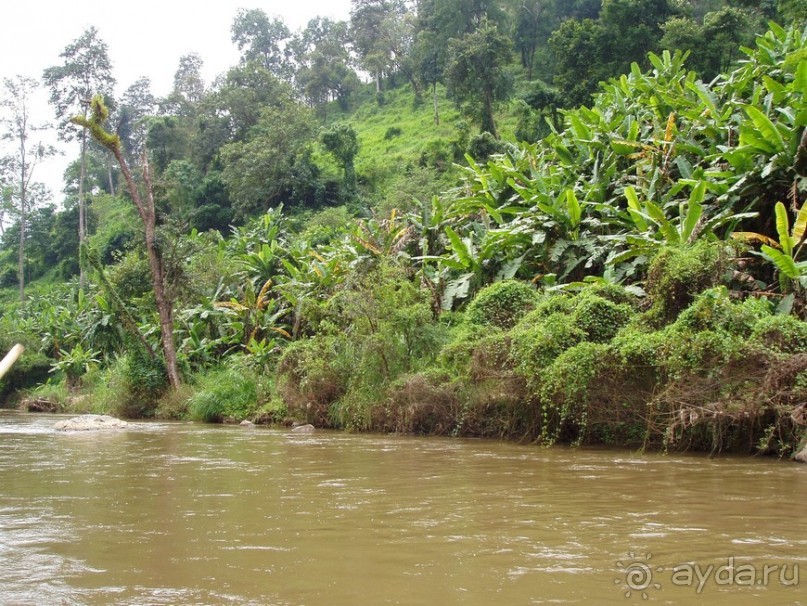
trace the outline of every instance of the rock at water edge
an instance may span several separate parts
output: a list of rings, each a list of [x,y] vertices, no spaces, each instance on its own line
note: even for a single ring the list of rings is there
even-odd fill
[[[108,415],[102,415],[88,414],[79,416],[66,420],[60,421],[54,424],[54,429],[61,431],[86,431],[111,430],[124,429],[130,425],[126,422]]]

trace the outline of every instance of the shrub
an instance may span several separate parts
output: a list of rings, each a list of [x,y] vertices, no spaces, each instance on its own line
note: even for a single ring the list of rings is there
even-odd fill
[[[533,310],[524,315],[519,322],[519,327],[527,327],[541,322],[546,318],[554,314],[570,314],[574,311],[575,305],[575,298],[566,294],[552,294],[546,297],[538,299],[534,306]]]
[[[741,338],[723,331],[706,330],[697,332],[692,332],[672,329],[664,332],[668,336],[667,345],[663,348],[664,358],[663,365],[671,378],[679,378],[689,373],[707,375],[719,371],[722,366],[741,356],[743,342]]]
[[[469,304],[467,310],[467,316],[470,322],[482,325],[491,325],[505,329],[512,328],[522,316],[534,308],[539,299],[537,291],[528,284],[515,280],[504,280],[483,288]]]
[[[420,155],[418,165],[423,168],[427,167],[435,169],[438,171],[444,171],[448,169],[451,164],[452,158],[452,154],[451,149],[448,143],[441,139],[433,139],[425,143]]]
[[[199,384],[199,390],[189,398],[188,405],[190,418],[196,421],[210,422],[237,421],[245,419],[253,414],[257,408],[258,400],[257,380],[254,376],[241,370],[223,368],[212,372],[204,377]]]
[[[119,376],[116,385],[119,398],[114,406],[116,414],[128,418],[138,418],[152,416],[158,401],[168,386],[166,369],[163,361],[159,356],[152,359],[138,343],[132,346],[129,353],[119,359]]]
[[[754,326],[751,336],[751,340],[773,350],[788,354],[797,354],[807,352],[807,323],[792,316],[775,315],[762,318]]]
[[[384,136],[384,140],[390,140],[394,138],[402,135],[402,129],[396,126],[392,126],[386,129]]]
[[[620,285],[605,281],[598,281],[586,287],[584,292],[598,296],[617,304],[627,304],[633,307],[637,306],[639,302],[637,295],[631,292],[624,287]]]
[[[697,294],[718,284],[724,268],[724,262],[720,244],[703,240],[688,248],[664,248],[651,262],[647,276],[646,289],[652,303],[650,315],[655,322],[663,324],[674,321],[678,314],[689,306]]]
[[[626,369],[654,368],[662,362],[663,349],[670,337],[667,330],[655,331],[649,331],[636,324],[630,324],[618,333],[610,343],[614,351],[617,352],[620,363]]]
[[[430,376],[425,374],[415,374],[402,377],[392,385],[384,402],[372,408],[370,427],[376,431],[409,433],[431,435],[446,435],[451,433],[456,426],[460,408],[458,394],[452,385],[444,382],[441,377]]]
[[[493,326],[487,326],[465,322],[453,328],[449,340],[439,353],[437,361],[439,366],[453,376],[460,376],[465,375],[470,371],[472,356],[477,345],[482,339],[498,334],[502,334],[501,330]]]
[[[597,295],[585,292],[577,297],[577,303],[573,315],[575,326],[586,333],[590,342],[603,343],[612,340],[619,330],[627,324],[634,312],[628,304],[616,304]]]
[[[329,408],[343,396],[347,390],[354,369],[346,362],[350,357],[344,354],[345,343],[339,338],[328,336],[320,336],[315,338],[294,342],[288,346],[279,361],[277,373],[277,390],[290,415],[318,426],[331,426]]]
[[[726,288],[722,286],[706,290],[697,296],[692,304],[688,308],[681,312],[674,324],[677,330],[702,331],[708,330],[723,331],[739,336],[748,337],[759,320],[772,314],[768,302],[751,299],[741,303],[732,301]]]
[[[511,355],[518,372],[530,384],[537,385],[543,372],[561,353],[583,341],[586,337],[586,333],[575,325],[572,318],[565,314],[557,313],[549,316],[537,324],[530,326],[523,322],[519,324],[517,328],[512,331],[512,340]]]
[[[505,150],[503,144],[499,141],[489,132],[484,132],[472,137],[469,142],[467,152],[477,163],[485,163],[492,155],[501,153]]]
[[[586,440],[589,422],[589,408],[592,387],[612,358],[609,346],[600,343],[582,342],[561,353],[546,370],[541,389],[541,402],[543,411],[542,438],[550,444],[560,438],[568,439],[578,443]]]
[[[513,368],[511,353],[511,340],[508,333],[494,332],[480,339],[474,347],[471,359],[470,376],[475,383],[489,379],[497,379],[511,376]]]

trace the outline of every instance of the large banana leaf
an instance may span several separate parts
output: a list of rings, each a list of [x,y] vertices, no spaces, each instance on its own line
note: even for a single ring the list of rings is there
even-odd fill
[[[764,244],[761,248],[763,257],[775,264],[782,274],[791,279],[796,279],[800,276],[800,271],[793,259],[790,255]]]

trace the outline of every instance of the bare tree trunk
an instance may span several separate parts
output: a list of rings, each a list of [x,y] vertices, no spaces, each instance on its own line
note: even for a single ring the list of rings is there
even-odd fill
[[[166,295],[162,260],[156,245],[156,216],[151,177],[147,159],[144,152],[143,171],[145,184],[146,200],[144,204],[127,164],[121,153],[119,146],[111,148],[117,160],[133,200],[143,223],[145,232],[145,240],[157,308],[160,322],[161,338],[169,381],[172,387],[176,389],[181,383],[174,340],[173,303]]]
[[[114,196],[116,195],[115,188],[113,177],[112,164],[107,159],[107,173],[108,183],[111,195]]]
[[[84,185],[86,174],[86,151],[87,145],[86,134],[86,130],[82,130],[81,139],[80,173],[79,178],[78,203],[79,217],[78,221],[79,239],[79,250],[86,240],[86,210],[84,196]],[[79,284],[81,290],[83,290],[86,281],[85,269],[79,258],[80,273]],[[84,115],[86,120],[86,109]]]
[[[438,108],[437,85],[436,81],[433,85],[433,99],[434,117],[434,121],[435,125],[440,125],[440,120]]]
[[[18,268],[20,304],[24,306],[25,300],[25,243],[26,231],[25,226],[27,218],[26,213],[27,192],[26,173],[25,150],[24,139],[21,138],[20,146],[21,158],[22,159],[20,173],[20,232]]]
[[[181,377],[179,371],[173,329],[173,301],[166,292],[162,259],[156,243],[156,214],[151,175],[145,150],[143,156],[143,173],[146,198],[144,202],[121,150],[120,138],[103,130],[103,122],[108,118],[108,110],[104,107],[102,97],[96,96],[92,102],[92,115],[90,119],[81,116],[72,118],[71,121],[90,130],[96,140],[114,154],[133,201],[143,224],[145,232],[145,242],[148,256],[152,282],[160,322],[162,347],[169,381],[172,388],[177,389],[181,384]]]
[[[181,377],[179,372],[174,338],[173,299],[166,293],[164,277],[164,268],[159,250],[156,245],[156,238],[155,229],[156,225],[155,206],[153,195],[153,186],[148,162],[145,152],[143,158],[143,168],[147,206],[149,210],[150,222],[146,224],[146,244],[152,277],[154,283],[155,299],[160,320],[162,345],[170,384],[175,389],[181,385]]]
[[[492,92],[489,90],[483,90],[482,128],[482,132],[488,131],[497,141],[499,138],[496,128],[493,113],[493,101]]]

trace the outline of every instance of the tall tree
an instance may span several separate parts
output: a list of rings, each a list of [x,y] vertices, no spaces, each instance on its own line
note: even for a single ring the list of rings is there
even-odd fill
[[[141,77],[128,87],[123,93],[117,114],[117,118],[115,127],[126,152],[132,161],[136,160],[142,153],[146,135],[146,118],[152,115],[156,108],[156,99],[151,91],[151,82],[149,78]]]
[[[178,116],[195,118],[200,103],[205,96],[205,83],[201,72],[204,62],[198,53],[190,53],[180,57],[178,67],[174,75],[173,89],[169,96],[161,102],[161,110],[165,113]]]
[[[377,93],[381,91],[381,82],[383,73],[387,70],[390,64],[390,58],[388,49],[384,39],[383,24],[388,15],[396,15],[406,10],[400,0],[351,0],[352,6],[350,20],[352,37],[362,63],[363,67],[373,74],[375,80]]]
[[[513,79],[507,69],[512,57],[512,45],[510,39],[498,30],[495,24],[484,20],[477,30],[458,39],[450,40],[449,61],[446,72],[446,79],[449,92],[466,114],[471,115],[480,121],[482,132],[488,132],[498,139],[494,116],[494,110],[496,105],[508,99],[512,90]]]
[[[86,171],[87,137],[85,129],[76,130],[70,123],[70,117],[78,113],[86,118],[90,100],[96,94],[109,95],[112,91],[115,81],[112,75],[112,67],[106,43],[100,38],[97,29],[90,26],[81,36],[66,46],[60,56],[63,60],[62,64],[50,67],[44,70],[43,79],[50,92],[50,101],[54,108],[59,125],[59,138],[65,141],[73,141],[78,138],[81,144],[81,170],[79,180],[78,202],[79,206],[79,239],[82,244],[87,237],[87,223],[86,202],[84,198],[84,182]],[[83,267],[81,273],[81,283],[85,282]]]
[[[444,41],[474,32],[485,22],[496,24],[502,31],[506,29],[507,14],[503,9],[501,0],[419,0],[417,7],[419,21],[428,28],[439,33]]]
[[[358,135],[350,124],[343,122],[336,122],[328,129],[322,133],[321,138],[322,143],[326,150],[333,155],[342,166],[344,173],[344,184],[349,196],[355,195],[356,189],[355,159],[359,151],[359,144]]]
[[[350,40],[348,24],[343,21],[336,21],[325,18],[317,18],[310,21],[302,32],[294,38],[290,45],[296,69],[296,86],[310,104],[319,108],[324,114],[329,101],[337,100],[343,109],[348,109],[350,97],[361,84],[352,66],[350,52]]]
[[[437,85],[443,82],[447,57],[444,46],[438,42],[439,38],[436,32],[424,29],[418,32],[415,45],[415,55],[420,77],[424,85],[432,87],[433,117],[435,125],[440,124],[437,90]]]
[[[388,58],[389,68],[392,72],[401,74],[408,80],[418,100],[421,92],[415,53],[416,27],[417,23],[415,14],[402,5],[403,11],[392,12],[386,15],[381,24],[381,31],[380,44],[387,54]]]
[[[606,32],[604,54],[612,63],[610,76],[629,72],[631,63],[635,61],[641,64],[647,63],[646,56],[649,51],[658,49],[659,41],[663,34],[661,26],[674,12],[669,0],[603,0],[600,20]]]
[[[589,103],[592,94],[600,81],[614,75],[604,49],[608,43],[606,30],[598,20],[586,19],[581,20],[569,19],[562,23],[558,29],[554,31],[549,40],[549,45],[554,61],[554,84],[558,87],[562,106],[567,107]]]
[[[741,46],[750,44],[755,36],[756,24],[752,14],[743,9],[727,6],[716,11],[707,13],[703,18],[702,24],[689,17],[671,17],[662,26],[664,33],[660,43],[663,48],[670,50],[687,50],[692,51],[687,63],[705,81],[711,80],[720,73],[727,70],[737,58]]]
[[[94,139],[113,154],[119,165],[136,208],[143,224],[145,235],[145,243],[151,275],[152,286],[160,322],[162,348],[169,382],[175,390],[181,383],[174,338],[174,304],[166,288],[164,262],[156,241],[156,231],[157,219],[151,174],[146,155],[143,158],[143,176],[145,197],[141,195],[140,190],[133,177],[123,153],[123,148],[120,137],[105,130],[104,125],[109,115],[101,94],[92,98],[90,115],[74,116],[71,121],[89,131]]]
[[[807,4],[802,0],[778,0],[777,5],[778,14],[787,22],[798,23],[804,24],[807,20]]]
[[[35,133],[48,126],[33,122],[31,114],[32,95],[38,86],[38,82],[28,77],[18,76],[14,78],[5,78],[3,82],[3,94],[0,105],[5,111],[2,120],[2,139],[11,142],[16,151],[3,164],[16,178],[10,179],[12,200],[16,201],[15,208],[17,212],[19,225],[18,274],[20,302],[25,303],[25,256],[26,226],[29,208],[35,203],[44,201],[48,194],[41,185],[32,182],[36,165],[45,158],[55,154],[54,148],[34,139]]]
[[[257,63],[276,76],[285,79],[289,79],[291,74],[289,59],[285,43],[291,38],[291,33],[281,18],[270,19],[262,9],[245,9],[241,8],[238,11],[231,27],[231,38],[241,52],[241,63]]]
[[[515,46],[520,55],[521,65],[527,70],[528,80],[532,80],[535,56],[539,43],[545,40],[549,32],[547,25],[551,23],[551,8],[549,0],[524,0],[521,4],[518,11],[514,35]]]
[[[221,177],[227,187],[237,219],[243,219],[260,212],[265,212],[280,203],[307,204],[317,203],[318,170],[310,158],[310,149],[314,134],[314,121],[311,109],[291,101],[279,107],[265,107],[259,121],[251,130],[249,138],[230,143],[222,147],[221,152],[224,166]]]

